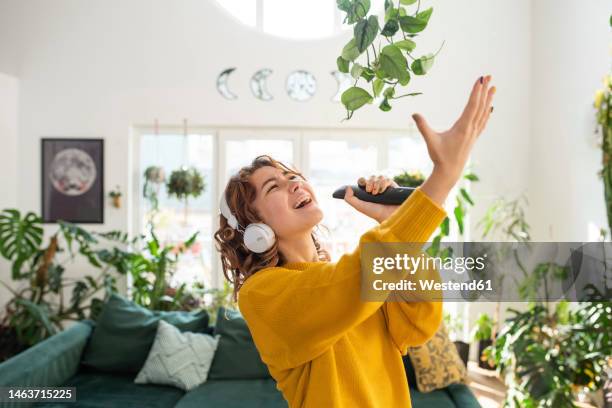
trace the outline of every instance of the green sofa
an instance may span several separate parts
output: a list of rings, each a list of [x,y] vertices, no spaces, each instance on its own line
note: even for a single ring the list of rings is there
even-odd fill
[[[129,322],[142,317],[128,315],[142,312],[119,298],[115,297],[120,306],[121,319],[117,313],[108,315],[106,320],[115,325],[108,333],[104,334],[104,311],[97,323],[87,320],[80,322],[10,359],[0,364],[0,386],[64,386],[76,387],[77,402],[54,403],[50,402],[29,404],[21,403],[0,403],[0,407],[24,407],[28,406],[51,407],[67,406],[76,408],[173,407],[181,408],[198,407],[232,408],[236,407],[265,408],[288,407],[285,401],[258,355],[243,319],[235,312],[212,331],[207,327],[200,329],[222,336],[206,383],[187,393],[177,388],[158,385],[140,385],[133,382],[136,374],[133,370],[149,349],[137,351],[129,348],[135,344],[141,348],[153,340],[146,340],[160,315],[145,315],[145,322],[128,336],[124,335],[123,343],[118,333],[124,333]],[[440,408],[449,407],[467,408],[480,406],[466,385],[457,384],[429,393],[421,393],[410,387],[414,407]],[[194,331],[194,322],[208,322],[207,316],[202,320],[193,320],[193,313],[186,320],[183,316],[172,322],[174,314],[162,312],[162,318]],[[414,380],[414,375],[408,358],[404,358],[408,378]],[[149,326],[149,332],[143,331],[143,326]],[[100,341],[105,342],[105,348],[100,348]],[[133,359],[133,368],[128,364]]]

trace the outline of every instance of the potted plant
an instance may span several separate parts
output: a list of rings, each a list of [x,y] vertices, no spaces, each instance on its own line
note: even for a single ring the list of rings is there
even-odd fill
[[[110,191],[109,196],[112,200],[112,203],[113,207],[118,208],[122,207],[121,206],[121,198],[122,194],[120,190],[120,187],[117,185],[115,189]]]
[[[446,327],[449,334],[449,338],[452,340],[455,345],[458,353],[465,366],[467,367],[469,356],[470,344],[458,339],[462,338],[463,322],[459,316],[453,317],[448,313],[444,311],[443,320],[444,324]]]
[[[165,173],[163,168],[159,166],[150,166],[144,171],[144,176],[143,197],[149,201],[151,208],[154,214],[158,210],[159,202],[159,193],[160,187],[165,181]]]
[[[405,171],[395,176],[393,179],[399,186],[406,187],[411,187],[415,188],[421,185],[425,181],[425,177],[423,173],[417,170],[418,171]]]
[[[184,205],[185,223],[187,222],[188,208],[188,201],[189,197],[198,198],[204,191],[206,186],[202,174],[194,167],[189,168],[183,167],[172,172],[166,186],[169,196],[174,196],[180,200],[184,200]]]
[[[494,331],[495,321],[486,313],[481,313],[476,320],[476,324],[472,331],[472,336],[473,341],[478,342],[478,366],[485,369],[493,369],[495,368],[483,353],[486,348],[492,345],[494,337]]]

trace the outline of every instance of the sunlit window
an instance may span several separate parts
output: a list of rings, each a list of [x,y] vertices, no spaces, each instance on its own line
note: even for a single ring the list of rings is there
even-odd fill
[[[337,9],[336,0],[217,0],[217,4],[232,15],[239,21],[248,26],[260,29],[266,33],[282,37],[296,39],[310,39],[328,37],[340,32],[349,26],[343,24],[344,13]],[[371,11],[381,14],[384,4],[384,0],[371,0]]]

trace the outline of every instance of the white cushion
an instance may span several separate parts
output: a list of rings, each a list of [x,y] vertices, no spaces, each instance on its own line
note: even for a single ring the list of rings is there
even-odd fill
[[[155,384],[170,385],[188,391],[205,382],[219,341],[219,335],[214,337],[206,334],[187,332],[182,332],[174,326],[160,319],[155,339],[146,361],[134,381],[139,384],[151,383]]]

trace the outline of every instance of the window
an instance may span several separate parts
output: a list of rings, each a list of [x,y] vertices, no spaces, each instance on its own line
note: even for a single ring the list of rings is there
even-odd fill
[[[184,203],[167,196],[164,188],[160,190],[159,211],[154,220],[157,235],[166,245],[183,241],[196,231],[200,231],[196,248],[182,257],[175,276],[177,283],[200,281],[207,286],[220,286],[223,280],[218,253],[215,249],[213,235],[217,227],[219,197],[230,176],[258,155],[266,154],[298,168],[312,184],[324,214],[322,244],[329,250],[333,260],[355,248],[362,233],[377,223],[350,207],[344,201],[331,198],[333,191],[342,185],[355,183],[359,177],[382,173],[390,177],[404,171],[421,170],[425,175],[431,172],[431,164],[424,143],[416,131],[402,132],[347,130],[253,129],[214,129],[195,131],[186,137],[163,127],[157,137],[152,131],[143,129],[136,131],[139,149],[135,149],[137,168],[134,172],[139,198],[136,202],[134,230],[144,233],[151,214],[150,205],[142,197],[143,172],[151,165],[161,166],[169,177],[170,172],[183,166],[195,166],[204,176],[206,187],[203,195],[188,202],[188,216],[185,224]],[[452,193],[447,200],[450,206],[455,202]],[[451,229],[451,240],[458,239]]]
[[[336,34],[349,27],[342,23],[345,14],[337,9],[336,1],[331,0],[219,0],[216,3],[245,25],[259,29],[266,33],[286,38],[301,39],[308,39],[328,37]],[[371,0],[371,10],[381,14],[384,6],[384,0]]]

